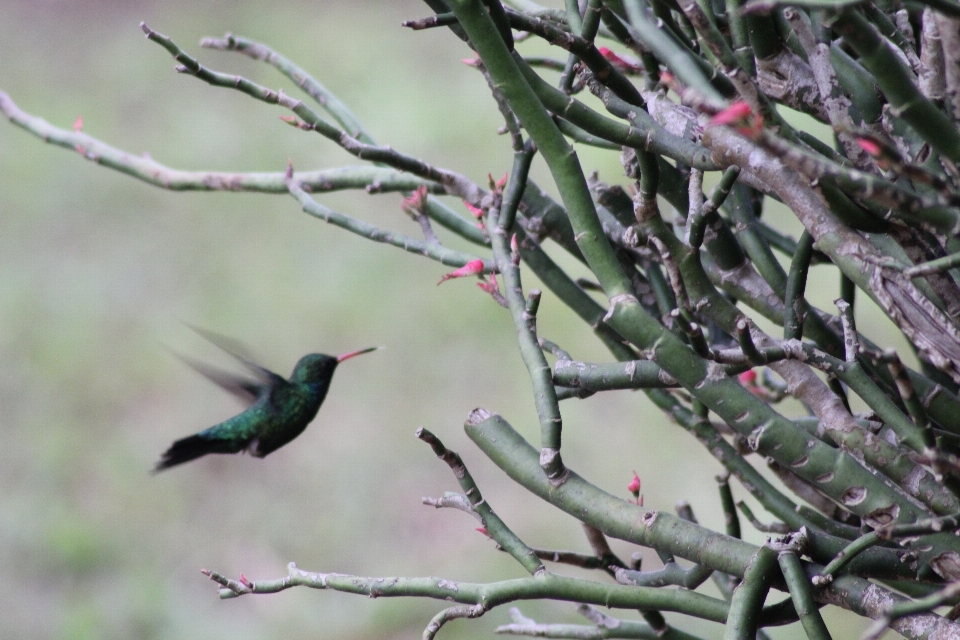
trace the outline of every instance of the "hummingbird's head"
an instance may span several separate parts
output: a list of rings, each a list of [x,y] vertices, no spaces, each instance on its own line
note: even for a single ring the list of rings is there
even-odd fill
[[[317,383],[329,379],[338,365],[338,361],[336,357],[324,354],[314,353],[302,357],[295,365],[291,378],[292,381],[306,384]]]
[[[331,356],[324,354],[309,354],[301,358],[295,366],[291,379],[295,382],[313,384],[328,381],[339,363],[356,356],[373,351],[380,347],[373,347],[336,356]]]

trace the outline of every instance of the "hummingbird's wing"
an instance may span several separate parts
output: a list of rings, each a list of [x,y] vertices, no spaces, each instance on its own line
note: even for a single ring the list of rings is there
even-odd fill
[[[243,345],[237,341],[230,338],[185,322],[184,324],[199,335],[239,361],[251,371],[260,381],[263,386],[268,387],[281,381],[285,382],[284,378],[273,372],[255,363]]]
[[[264,392],[269,386],[262,380],[255,380],[216,368],[200,361],[188,357],[171,350],[171,353],[187,365],[223,389],[235,396],[243,402],[245,406],[251,406]]]

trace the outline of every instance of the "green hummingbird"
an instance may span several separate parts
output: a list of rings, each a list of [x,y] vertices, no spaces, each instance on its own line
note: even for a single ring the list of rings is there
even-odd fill
[[[155,473],[212,453],[237,453],[246,451],[255,457],[262,458],[290,442],[300,435],[315,417],[326,396],[335,370],[341,362],[380,348],[374,347],[351,352],[337,356],[315,353],[304,356],[296,364],[289,380],[252,362],[222,345],[223,339],[209,332],[194,328],[195,330],[244,364],[253,373],[255,380],[218,370],[193,360],[180,356],[187,364],[218,385],[241,399],[248,407],[245,411],[223,422],[173,443],[153,468]]]

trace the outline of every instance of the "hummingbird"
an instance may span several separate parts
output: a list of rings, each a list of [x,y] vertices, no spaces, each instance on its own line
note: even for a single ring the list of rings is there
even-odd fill
[[[380,349],[374,346],[336,356],[314,353],[303,356],[296,364],[289,380],[256,364],[222,345],[223,339],[209,332],[194,328],[202,335],[245,365],[254,374],[254,380],[212,368],[202,363],[180,356],[187,364],[224,389],[240,398],[248,407],[245,411],[219,424],[174,442],[155,465],[155,473],[209,454],[247,452],[258,458],[264,457],[298,437],[315,417],[327,394],[334,372],[339,364],[351,358]]]

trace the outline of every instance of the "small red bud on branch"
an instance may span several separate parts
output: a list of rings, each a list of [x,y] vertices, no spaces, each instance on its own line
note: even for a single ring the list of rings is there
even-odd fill
[[[464,200],[463,203],[467,209],[475,218],[480,219],[484,213],[483,209],[479,208]]]
[[[643,71],[643,67],[636,61],[629,60],[625,57],[618,54],[606,47],[599,47],[598,51],[611,65],[624,72],[633,73],[638,73]]]
[[[750,105],[743,101],[736,101],[729,106],[712,117],[708,124],[713,125],[727,125],[734,126],[737,131],[742,134],[753,137],[761,134],[763,130],[763,121],[759,114],[754,113]]]
[[[634,497],[635,502],[639,506],[643,506],[643,497],[640,493],[641,489],[641,482],[636,470],[633,473],[633,478],[627,488]]]
[[[444,275],[438,283],[438,285],[450,279],[465,277],[472,275],[479,275],[483,273],[484,268],[484,264],[482,260],[478,259],[467,263],[462,267],[454,271]]]
[[[427,201],[427,186],[421,185],[410,195],[402,200],[400,206],[402,210],[412,215],[422,213]]]

